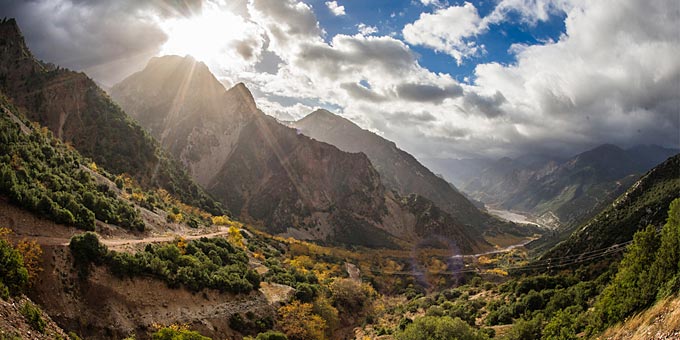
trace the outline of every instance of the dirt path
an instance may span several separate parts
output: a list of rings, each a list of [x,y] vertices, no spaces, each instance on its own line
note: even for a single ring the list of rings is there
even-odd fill
[[[169,242],[178,237],[182,237],[188,240],[198,239],[204,237],[212,238],[225,235],[228,233],[228,228],[221,226],[217,232],[205,233],[197,233],[177,232],[169,233],[165,235],[152,236],[141,238],[133,238],[111,237],[106,238],[100,236],[100,242],[108,247],[112,250],[125,250],[127,247],[139,244],[156,243]],[[17,234],[16,238],[27,238],[35,241],[39,244],[45,246],[68,246],[71,238],[36,235],[25,235]]]

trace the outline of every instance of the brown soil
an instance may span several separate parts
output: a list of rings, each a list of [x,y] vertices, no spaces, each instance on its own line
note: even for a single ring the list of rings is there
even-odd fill
[[[0,339],[12,339],[16,338],[25,339],[56,339],[60,337],[66,339],[68,338],[64,332],[46,313],[42,313],[42,318],[46,323],[44,331],[40,332],[31,326],[21,312],[22,306],[27,303],[33,303],[23,295],[23,297],[11,298],[7,301],[0,299]]]
[[[123,338],[133,333],[139,339],[147,338],[156,325],[185,324],[207,336],[223,339],[240,339],[241,335],[229,328],[229,317],[235,313],[251,312],[260,317],[274,314],[279,303],[289,298],[293,288],[266,285],[259,291],[238,295],[223,293],[213,290],[206,290],[196,293],[181,288],[175,289],[168,288],[164,282],[151,278],[118,279],[102,267],[95,267],[87,279],[80,279],[76,273],[68,247],[71,236],[83,232],[38,217],[0,200],[0,225],[14,230],[13,239],[27,238],[38,242],[43,247],[42,265],[43,269],[27,294],[66,331],[73,331],[89,339]],[[170,241],[179,236],[189,239],[223,236],[228,230],[222,227],[193,229],[178,225],[164,233],[161,228],[144,234],[135,234],[98,222],[97,229],[103,243],[111,249],[118,251],[134,251],[144,244]],[[3,328],[24,330],[21,322],[13,319],[9,322],[14,328]],[[22,338],[40,338],[31,336],[24,332]]]

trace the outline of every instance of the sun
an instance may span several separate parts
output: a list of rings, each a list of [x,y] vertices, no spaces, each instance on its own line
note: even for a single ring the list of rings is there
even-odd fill
[[[161,21],[161,27],[168,37],[159,54],[163,55],[173,54],[180,55],[190,55],[200,61],[213,64],[217,63],[233,54],[234,42],[242,38],[246,34],[245,29],[247,25],[242,17],[238,16],[223,8],[207,5],[198,14],[188,17],[177,18]]]

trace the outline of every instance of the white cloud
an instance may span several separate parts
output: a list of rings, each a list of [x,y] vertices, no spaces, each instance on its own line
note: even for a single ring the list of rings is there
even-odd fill
[[[680,38],[675,27],[680,17],[677,11],[669,11],[674,1],[657,1],[652,4],[644,1],[575,1],[567,14],[566,32],[557,42],[516,48],[517,64],[506,66],[493,63],[476,66],[476,84],[480,90],[501,92],[507,100],[505,107],[510,119],[522,132],[524,143],[537,143],[544,140],[559,141],[565,145],[591,146],[606,142],[628,145],[638,143],[678,144],[680,94]]]
[[[341,5],[338,5],[337,1],[327,1],[325,3],[329,10],[336,16],[342,16],[346,15],[345,11],[345,7]]]
[[[553,15],[566,13],[572,9],[576,1],[564,0],[501,0],[496,6],[492,12],[484,18],[484,26],[501,22],[506,20],[509,13],[513,12],[519,15],[522,22],[534,25],[540,21],[547,21]]]
[[[421,3],[426,6],[432,6],[441,8],[444,7],[448,6],[448,2],[447,1],[437,0],[420,0]]]
[[[363,23],[358,23],[357,26],[358,31],[363,35],[370,35],[378,32],[378,28],[374,26],[370,26]]]
[[[467,2],[462,6],[453,6],[437,10],[435,13],[422,13],[417,21],[411,24],[407,24],[403,30],[403,36],[408,43],[415,45],[423,45],[448,54],[455,58],[458,64],[462,63],[464,59],[475,55],[479,53],[483,50],[483,46],[478,46],[474,41],[467,39],[482,32],[486,29],[481,25],[482,21],[475,6]]]

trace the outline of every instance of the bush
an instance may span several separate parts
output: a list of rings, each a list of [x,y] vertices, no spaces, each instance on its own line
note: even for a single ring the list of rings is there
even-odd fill
[[[5,299],[9,297],[9,295],[16,295],[22,292],[28,282],[28,271],[24,266],[21,254],[10,245],[7,241],[0,239],[0,295]]]
[[[259,340],[288,340],[288,339],[285,334],[275,331],[271,331],[271,330],[266,332],[258,334],[256,338],[254,339]]]
[[[319,286],[307,283],[298,283],[296,286],[295,298],[302,302],[306,302],[308,303],[314,301],[314,300],[318,294]]]
[[[212,340],[208,337],[202,336],[200,333],[181,328],[175,327],[165,327],[152,334],[151,338],[154,340]]]
[[[407,325],[404,330],[396,333],[395,338],[399,340],[481,340],[489,338],[482,332],[478,332],[463,321],[457,318],[454,319],[447,316],[442,317],[424,316]]]
[[[375,296],[375,291],[367,283],[360,283],[350,279],[338,278],[332,282],[330,286],[331,298],[333,302],[333,306],[342,311],[355,314],[361,312]]]
[[[41,332],[39,333],[44,333],[46,325],[46,323],[42,317],[41,311],[35,306],[31,303],[27,301],[23,305],[21,309],[21,313],[25,318],[28,324],[35,330]]]
[[[540,340],[542,336],[543,322],[543,316],[540,314],[529,320],[525,319],[521,319],[516,322],[513,326],[510,332],[507,337],[508,340]]]
[[[260,275],[248,266],[248,258],[244,251],[235,247],[223,238],[202,239],[188,241],[178,240],[174,243],[158,245],[148,245],[145,249],[134,254],[111,252],[107,257],[107,263],[115,275],[122,277],[130,277],[146,274],[151,274],[163,280],[171,287],[177,287],[181,285],[190,290],[197,291],[206,288],[210,288],[235,293],[246,293],[259,288],[260,282]]]
[[[88,232],[71,237],[69,247],[76,263],[80,263],[87,264],[91,263],[100,264],[104,259],[108,251],[107,247],[100,243],[98,236],[92,232]]]

